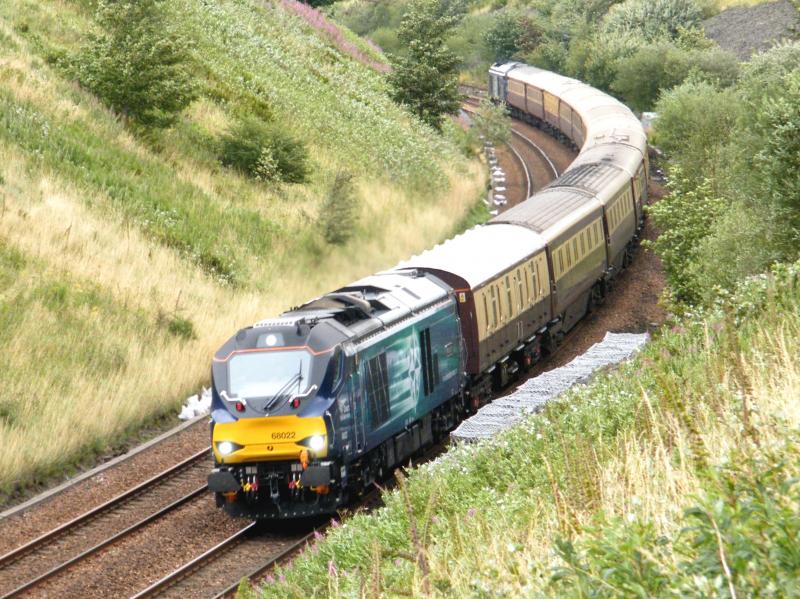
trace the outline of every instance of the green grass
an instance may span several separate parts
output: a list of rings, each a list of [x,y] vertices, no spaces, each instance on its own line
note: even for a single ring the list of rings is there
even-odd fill
[[[11,0],[0,4],[0,281],[0,388],[4,389],[0,417],[0,493],[8,496],[86,460],[177,408],[182,400],[207,380],[211,353],[238,328],[408,257],[444,239],[470,208],[485,175],[477,161],[464,158],[453,139],[437,135],[389,101],[383,77],[342,54],[301,19],[284,12],[279,4],[228,0],[212,3],[189,0],[173,0],[167,4],[191,46],[192,65],[201,95],[168,130],[145,129],[126,123],[75,82],[72,64],[95,27],[92,1]],[[240,121],[253,117],[273,122],[307,145],[311,174],[306,184],[266,184],[219,163],[221,138]],[[316,224],[329,182],[340,169],[355,173],[360,219],[353,238],[340,248],[326,244]]]
[[[729,303],[702,318],[684,321],[662,331],[634,361],[549,405],[542,414],[486,443],[456,447],[435,462],[412,470],[399,489],[385,495],[386,508],[348,518],[261,589],[264,597],[356,597],[366,588],[371,596],[491,597],[496,596],[729,596],[731,586],[742,596],[763,593],[785,596],[795,593],[800,557],[793,540],[800,528],[798,516],[798,389],[800,371],[800,264],[746,284]]]

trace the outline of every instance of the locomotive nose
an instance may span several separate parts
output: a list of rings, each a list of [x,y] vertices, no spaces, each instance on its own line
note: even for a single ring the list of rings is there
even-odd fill
[[[214,455],[218,463],[231,464],[262,461],[299,460],[303,451],[311,452],[314,458],[327,458],[329,441],[327,428],[323,417],[302,417],[293,415],[243,419],[229,423],[218,423],[214,426],[212,444]]]

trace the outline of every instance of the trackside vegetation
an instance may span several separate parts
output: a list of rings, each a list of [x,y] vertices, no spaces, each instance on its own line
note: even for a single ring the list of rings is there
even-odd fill
[[[392,264],[444,239],[470,211],[485,186],[480,163],[466,158],[449,131],[437,133],[391,101],[385,76],[351,57],[284,3],[245,1],[148,0],[144,2],[76,2],[11,0],[0,4],[0,296],[0,496],[7,496],[93,458],[146,425],[175,412],[181,400],[207,382],[210,356],[238,328]],[[339,172],[351,173],[346,208],[354,214],[331,244],[319,224],[331,183]],[[137,67],[121,76],[121,65]],[[149,87],[144,95],[133,81]]]
[[[266,597],[326,597],[383,596],[485,597],[504,596],[732,596],[731,588],[743,596],[768,590],[776,595],[791,595],[800,566],[793,538],[798,532],[798,398],[795,391],[800,381],[800,263],[745,281],[727,301],[717,303],[703,318],[685,319],[662,331],[635,360],[592,384],[574,390],[520,426],[487,443],[457,447],[438,460],[400,476],[400,488],[385,495],[386,507],[370,515],[358,514],[337,525],[290,566],[280,569],[260,591]]]

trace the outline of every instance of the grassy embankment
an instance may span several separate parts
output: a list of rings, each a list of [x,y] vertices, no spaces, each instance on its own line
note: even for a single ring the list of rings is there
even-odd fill
[[[206,381],[211,351],[237,328],[400,260],[448,236],[478,198],[484,181],[480,166],[461,157],[452,142],[425,129],[388,100],[382,76],[337,51],[301,19],[270,3],[175,1],[172,5],[183,33],[193,41],[192,58],[201,94],[172,128],[153,132],[127,126],[71,80],[69,62],[94,28],[92,2],[10,1],[0,5],[0,404],[0,493],[11,493],[104,450],[147,423],[174,411],[182,399]],[[218,139],[237,119],[253,114],[267,116],[307,142],[313,174],[305,185],[266,185],[221,166],[217,159]],[[360,222],[352,239],[342,247],[326,246],[316,227],[317,214],[334,173],[343,168],[357,174]]]
[[[731,584],[744,596],[773,589],[776,597],[792,589],[800,566],[797,550],[800,455],[798,433],[800,422],[800,263],[773,278],[757,278],[744,287],[729,304],[706,319],[684,322],[659,334],[635,360],[589,386],[576,389],[535,416],[492,441],[454,449],[437,461],[413,470],[401,488],[385,496],[386,506],[373,514],[350,517],[262,588],[264,597],[329,597],[391,596],[482,597],[551,596],[728,596]]]

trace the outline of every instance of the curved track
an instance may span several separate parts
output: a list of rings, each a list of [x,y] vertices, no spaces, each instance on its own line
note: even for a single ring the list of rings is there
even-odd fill
[[[512,118],[511,134],[512,138],[505,146],[515,164],[506,163],[504,170],[509,174],[509,179],[513,179],[513,173],[518,167],[522,171],[524,180],[514,185],[509,180],[508,191],[508,203],[501,210],[509,208],[523,201],[558,177],[563,171],[566,165],[576,157],[577,153],[566,147],[555,139],[523,122]],[[462,110],[469,115],[474,115],[481,98],[472,95],[465,100]],[[557,146],[564,155],[560,160],[554,160],[544,146],[548,146],[552,152],[552,146]],[[517,198],[512,192],[515,186],[524,190]]]

